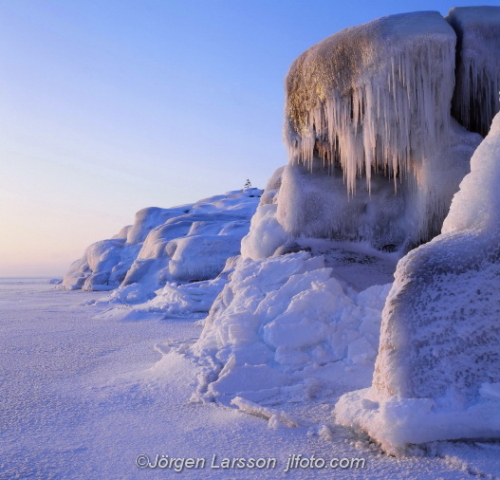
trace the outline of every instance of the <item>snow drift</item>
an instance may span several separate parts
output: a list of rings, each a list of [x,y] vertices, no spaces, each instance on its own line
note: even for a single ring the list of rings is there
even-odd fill
[[[465,177],[453,201],[441,234],[429,243],[409,253],[398,265],[395,282],[384,309],[379,352],[371,388],[350,393],[341,398],[335,409],[336,421],[365,430],[388,451],[396,452],[408,444],[447,439],[474,438],[500,438],[500,326],[498,322],[500,310],[500,196],[497,189],[500,178],[500,115],[497,115],[488,135],[474,154],[471,163],[471,173]]]
[[[250,220],[263,191],[251,188],[212,197],[195,203],[167,209],[153,207],[138,211],[134,225],[125,228],[112,239],[98,242],[87,249],[83,257],[72,265],[63,282],[66,289],[109,290],[116,289],[111,298],[130,303],[143,302],[154,297],[157,290],[162,298],[156,300],[155,309],[163,305],[167,311],[167,299],[177,304],[177,310],[191,306],[197,311],[208,311],[213,300],[224,284],[227,272],[217,281],[210,282],[223,271],[228,258],[239,254],[241,238],[248,232]],[[200,289],[196,294],[193,288],[188,286],[187,282],[199,282]]]

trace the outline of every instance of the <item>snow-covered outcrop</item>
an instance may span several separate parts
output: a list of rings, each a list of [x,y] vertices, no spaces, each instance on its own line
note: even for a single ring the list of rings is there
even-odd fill
[[[83,257],[72,264],[63,279],[62,283],[65,288],[72,289],[95,290],[109,290],[119,286],[140,250],[141,244],[127,243],[126,233],[129,227],[125,227],[121,232],[111,239],[100,241],[89,246],[85,251]]]
[[[484,136],[488,133],[493,118],[500,109],[499,91],[500,87],[500,7],[486,6],[482,7],[458,7],[451,10],[446,18],[458,35],[456,85],[453,100],[452,112],[457,120],[469,130],[479,133]]]
[[[471,173],[465,177],[453,201],[441,234],[432,241],[409,253],[398,265],[395,282],[384,309],[380,345],[372,387],[368,389],[349,393],[342,397],[335,409],[337,421],[366,431],[388,451],[396,452],[407,445],[445,439],[476,438],[500,438],[500,196],[498,189],[500,178],[500,113],[495,118],[489,134],[474,154],[471,163]]]
[[[165,286],[169,292],[173,285],[213,279],[222,272],[228,258],[239,254],[241,239],[249,230],[250,219],[254,213],[262,191],[250,188],[212,197],[195,203],[167,209],[152,207],[137,212],[134,225],[125,228],[112,239],[99,242],[88,247],[81,259],[73,263],[63,282],[65,288],[92,290],[111,290],[120,287],[114,294],[114,298],[129,302],[143,301],[154,296],[155,290]],[[212,284],[210,298],[215,297]],[[203,305],[207,312],[210,305]]]

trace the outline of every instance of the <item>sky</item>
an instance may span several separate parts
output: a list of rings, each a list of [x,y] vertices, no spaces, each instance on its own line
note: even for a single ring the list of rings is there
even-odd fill
[[[133,223],[135,212],[148,206],[171,207],[241,188],[248,178],[255,187],[263,188],[273,171],[288,161],[282,138],[284,79],[292,61],[309,47],[342,29],[391,14],[423,10],[438,10],[444,15],[454,6],[499,4],[485,1],[435,1],[235,0],[0,0],[0,276],[61,276],[90,243],[114,236],[123,226]]]

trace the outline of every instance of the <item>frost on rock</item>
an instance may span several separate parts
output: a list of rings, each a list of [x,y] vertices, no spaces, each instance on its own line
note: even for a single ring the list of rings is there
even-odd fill
[[[384,308],[379,351],[371,388],[343,395],[335,408],[337,422],[364,430],[388,451],[398,453],[407,445],[446,439],[477,438],[500,438],[500,197],[498,186],[500,179],[500,113],[494,120],[489,134],[474,154],[471,161],[471,173],[465,177],[453,201],[441,235],[410,253],[398,265],[395,281]]]
[[[289,150],[290,164],[283,174],[283,183],[277,199],[277,220],[291,237],[302,235],[340,240],[367,241],[378,249],[391,248],[406,251],[438,234],[459,182],[468,171],[469,159],[481,139],[457,124],[451,117],[450,107],[455,81],[455,32],[438,12],[417,12],[385,17],[362,25],[345,29],[310,48],[293,63],[287,76],[285,139]]]
[[[452,9],[446,19],[455,30],[458,38],[456,84],[452,106],[452,112],[456,119],[469,130],[479,133],[484,136],[488,133],[493,118],[500,109],[499,93],[500,87],[500,7],[490,6],[480,7],[458,7]]]
[[[262,191],[257,189],[250,188],[212,197],[192,204],[166,209],[153,207],[138,211],[134,225],[125,228],[113,239],[101,241],[88,247],[83,257],[72,265],[63,282],[65,288],[92,290],[115,290],[109,299],[120,302],[136,304],[158,297],[148,308],[170,312],[207,312],[227,278],[227,271],[218,281],[214,280],[224,269],[228,258],[239,254],[241,239],[249,230],[250,219],[255,211]],[[185,284],[189,282],[195,282],[200,291],[195,292],[195,287]]]
[[[353,377],[349,382],[361,386],[369,384],[377,348],[381,309],[389,286],[374,286],[358,294],[347,295],[339,281],[331,276],[331,268],[326,268],[323,257],[312,257],[306,251],[254,261],[240,258],[228,282],[212,307],[200,338],[191,350],[205,367],[198,386],[198,399],[226,401],[239,395],[248,400],[259,402],[269,398],[309,400],[335,384],[338,389],[347,373]]]

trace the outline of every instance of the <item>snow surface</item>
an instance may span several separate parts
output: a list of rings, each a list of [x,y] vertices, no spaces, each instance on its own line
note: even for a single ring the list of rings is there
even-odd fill
[[[483,6],[481,7],[459,7],[451,9],[446,19],[455,30],[458,37],[457,81],[452,106],[453,115],[469,130],[479,133],[484,136],[488,133],[493,118],[500,109],[499,93],[500,89],[500,57],[498,53],[500,49],[500,6]]]
[[[489,134],[473,155],[470,173],[463,180],[443,226],[443,233],[430,242],[409,253],[398,265],[393,286],[384,310],[380,344],[372,388],[350,393],[341,398],[335,409],[337,421],[360,428],[382,444],[387,451],[400,452],[406,445],[446,439],[475,438],[500,438],[500,360],[498,352],[500,329],[498,322],[500,311],[500,267],[499,256],[500,234],[500,197],[497,186],[500,179],[500,113],[494,120]]]
[[[77,479],[103,478],[115,480],[177,476],[181,478],[295,478],[332,477],[374,479],[437,479],[474,478],[478,475],[498,476],[499,445],[483,443],[437,443],[422,457],[397,459],[384,455],[366,439],[332,423],[330,412],[336,393],[303,402],[283,403],[278,399],[257,403],[241,397],[229,408],[189,401],[190,392],[202,370],[188,356],[188,348],[198,337],[202,327],[193,319],[165,321],[158,315],[140,313],[132,321],[96,302],[103,293],[57,290],[44,279],[0,279],[0,336],[2,396],[0,458],[0,478]],[[364,470],[296,469],[284,474],[287,460],[291,454],[325,458],[366,458]],[[147,454],[153,463],[156,456],[207,458],[204,470],[185,470],[181,473],[135,466],[137,456]],[[275,457],[279,462],[274,470],[226,470],[209,468],[213,454],[219,457]],[[287,421],[297,423],[299,427],[287,426]],[[350,382],[354,376],[346,375],[345,381]]]

